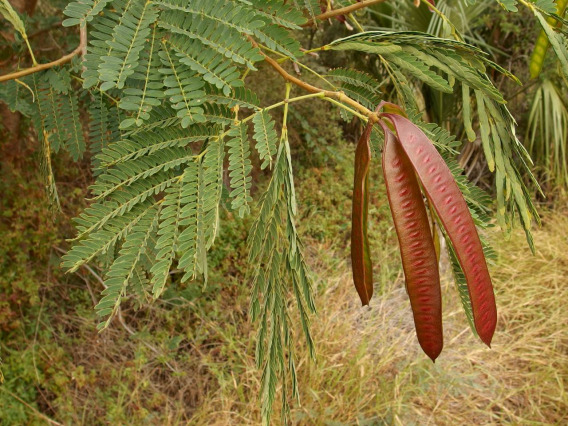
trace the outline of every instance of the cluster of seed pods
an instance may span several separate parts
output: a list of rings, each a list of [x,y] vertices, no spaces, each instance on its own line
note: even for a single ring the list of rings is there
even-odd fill
[[[379,114],[385,142],[382,157],[383,172],[391,211],[398,238],[408,294],[410,299],[418,340],[425,353],[434,361],[442,351],[443,341],[441,295],[437,255],[421,190],[421,186],[453,246],[467,282],[473,313],[475,328],[482,341],[489,346],[496,326],[496,307],[492,284],[479,237],[465,200],[445,162],[423,131],[404,116],[392,111],[400,110],[394,105],[389,105],[388,111]],[[372,269],[366,231],[368,176],[370,158],[369,139],[372,124],[369,124],[360,138],[355,157],[355,182],[353,202],[352,255],[354,283],[364,306],[368,304],[372,294]]]

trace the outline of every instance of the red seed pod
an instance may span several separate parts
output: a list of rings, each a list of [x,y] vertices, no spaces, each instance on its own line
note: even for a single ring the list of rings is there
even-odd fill
[[[372,266],[368,241],[367,230],[368,198],[368,175],[370,164],[371,155],[369,141],[373,124],[370,120],[359,140],[355,154],[354,179],[354,184],[352,202],[352,216],[351,249],[352,268],[354,284],[361,300],[362,305],[368,305],[373,293],[373,287]]]
[[[383,171],[390,207],[398,238],[408,293],[413,313],[416,332],[420,345],[426,354],[435,362],[443,347],[442,308],[440,282],[436,252],[422,195],[412,164],[392,132],[384,126],[385,140],[382,157]]]
[[[475,327],[480,337],[489,347],[496,327],[497,316],[494,292],[482,247],[476,228],[466,203],[447,165],[422,130],[407,119],[399,115],[393,114],[381,114],[392,122],[401,145],[413,166],[453,245],[467,283],[472,306]]]

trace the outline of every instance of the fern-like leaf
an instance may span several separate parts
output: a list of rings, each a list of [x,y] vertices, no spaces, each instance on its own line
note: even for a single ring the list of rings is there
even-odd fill
[[[150,118],[150,113],[153,107],[159,106],[164,95],[162,75],[158,72],[161,62],[158,55],[158,50],[160,46],[159,37],[156,26],[154,26],[150,36],[148,49],[141,52],[140,63],[133,75],[131,77],[132,80],[139,82],[139,88],[133,84],[124,90],[124,96],[120,99],[119,107],[125,110],[132,112],[132,116],[127,118],[121,122],[120,127],[124,129],[128,128],[134,125],[141,126],[144,122]]]
[[[185,240],[180,238],[182,233],[181,224],[187,220],[188,211],[195,209],[197,203],[196,196],[196,184],[198,176],[198,167],[194,161],[185,168],[176,185],[169,189],[164,198],[158,234],[159,238],[156,245],[158,252],[156,258],[157,261],[151,269],[152,277],[153,294],[154,298],[159,297],[163,291],[173,261],[177,252],[181,249],[181,245],[185,243]]]
[[[250,35],[254,34],[254,30],[264,26],[264,22],[256,17],[255,13],[244,5],[238,3],[225,0],[193,0],[189,2],[182,0],[159,0],[158,4],[169,10],[191,15],[197,19],[202,19],[211,26],[216,26],[221,29],[231,29],[231,36],[235,36],[239,33]]]
[[[298,8],[298,9],[302,10],[302,9],[306,11],[311,19],[317,24],[316,17],[319,14],[321,5],[319,0],[294,0],[294,2]]]
[[[250,2],[254,8],[256,14],[266,19],[279,26],[290,29],[301,29],[301,25],[307,22],[300,9],[289,3],[284,2],[281,0],[250,0]]]
[[[178,117],[182,119],[181,125],[185,128],[194,123],[206,122],[206,118],[203,115],[203,110],[200,106],[203,102],[203,98],[205,93],[202,89],[205,83],[193,70],[187,66],[176,61],[171,52],[167,47],[163,42],[164,49],[160,52],[160,56],[165,67],[159,70],[164,76],[164,85],[168,88],[164,93],[173,109],[177,110]]]
[[[380,88],[381,84],[372,77],[365,73],[360,71],[348,69],[337,68],[331,71],[327,76],[330,80],[338,82],[341,89],[349,97],[356,100],[365,106],[370,109],[374,109],[381,99]]]
[[[231,110],[227,105],[212,103],[204,103],[204,112],[203,114],[206,118],[208,122],[224,125],[227,125],[231,123],[233,119],[233,114]]]
[[[301,320],[311,355],[315,356],[313,343],[309,333],[309,312],[315,312],[308,272],[300,249],[301,245],[295,226],[295,203],[289,145],[284,136],[280,143],[273,173],[269,186],[262,198],[260,210],[249,234],[249,260],[258,266],[254,269],[250,311],[252,319],[260,321],[257,337],[256,358],[257,366],[262,368],[261,392],[262,398],[262,414],[264,423],[269,422],[278,382],[282,384],[281,390],[285,413],[284,418],[288,416],[287,393],[291,384],[292,396],[297,397],[296,371],[289,327],[289,317],[287,303],[286,280],[291,282],[293,292],[296,298]],[[282,234],[286,238],[278,238]]]
[[[85,142],[81,122],[79,117],[79,113],[77,95],[75,91],[69,91],[64,97],[61,104],[60,114],[65,118],[64,122],[65,128],[65,145],[74,160],[76,161],[82,157],[85,150]]]
[[[92,29],[89,33],[89,44],[87,48],[87,53],[84,57],[83,65],[84,69],[82,76],[84,80],[83,85],[84,88],[90,88],[99,84],[99,67],[102,63],[104,57],[111,55],[112,51],[111,47],[105,41],[112,40],[114,29],[122,23],[122,16],[125,12],[132,4],[132,0],[114,0],[112,3],[112,8],[105,8],[103,15],[93,20]]]
[[[155,209],[156,204],[148,200],[138,204],[133,208],[121,216],[116,216],[106,221],[104,227],[94,232],[89,233],[87,237],[74,245],[63,257],[62,267],[74,273],[78,268],[94,259],[97,255],[103,255],[109,251],[121,239],[122,239],[132,231],[133,227],[139,223],[142,218],[146,217],[149,211]],[[84,220],[87,215],[83,215]]]
[[[213,244],[218,228],[218,209],[221,195],[222,175],[222,167],[224,155],[222,138],[209,141],[199,166],[197,181],[194,185],[196,206],[186,209],[183,213],[185,229],[180,236],[180,250],[182,254],[178,266],[184,270],[182,281],[195,278],[201,273],[207,282],[207,264],[206,251]]]
[[[99,302],[95,308],[99,317],[108,317],[96,327],[100,330],[107,328],[118,310],[121,302],[121,298],[125,296],[128,286],[134,278],[136,273],[136,268],[141,260],[150,242],[154,228],[157,226],[160,209],[157,207],[149,210],[147,214],[133,227],[132,232],[127,235],[121,249],[118,257],[111,266],[104,282],[105,288],[102,293],[103,297]]]
[[[195,278],[197,274],[198,262],[196,258],[200,256],[204,249],[200,244],[202,240],[199,235],[203,233],[202,212],[202,206],[199,205],[199,182],[202,173],[200,164],[196,164],[192,170],[192,174],[185,177],[183,185],[185,205],[182,211],[180,211],[180,218],[185,228],[179,237],[179,249],[181,256],[178,265],[184,272],[183,281]]]
[[[91,98],[88,109],[89,115],[89,138],[91,151],[94,155],[93,161],[93,167],[97,173],[100,166],[100,160],[96,157],[113,142],[117,140],[120,136],[119,129],[119,124],[117,115],[113,113],[113,109],[117,108],[109,103],[103,92],[96,92]]]
[[[274,128],[274,121],[268,112],[263,110],[254,115],[252,120],[254,124],[254,133],[253,137],[256,142],[255,146],[262,162],[261,169],[265,169],[268,165],[272,168],[273,157],[276,153],[276,145],[278,137]]]
[[[40,96],[40,93],[48,91],[48,88],[43,80],[36,73],[31,78],[36,100],[36,113],[31,117],[38,134],[38,138],[41,144],[40,163],[40,170],[42,175],[47,196],[50,202],[50,206],[54,211],[60,209],[59,199],[51,162],[51,147],[49,139],[49,134],[50,130],[45,119],[48,115],[48,110],[47,106]]]
[[[45,107],[43,111],[46,115],[44,117],[45,129],[49,136],[49,141],[54,152],[57,152],[61,147],[65,147],[70,153],[75,161],[82,157],[85,150],[85,142],[82,128],[79,116],[77,96],[70,86],[69,75],[65,73],[60,74],[54,71],[50,70],[44,75],[44,80],[38,93],[38,96]]]
[[[77,0],[79,1],[70,2],[66,7],[63,12],[64,15],[70,17],[61,22],[64,27],[79,25],[83,26],[87,23],[92,21],[94,17],[100,13],[111,0]]]
[[[14,80],[10,80],[0,84],[0,100],[5,103],[12,112],[18,111],[25,116],[30,117],[34,113],[36,109],[32,102],[32,97],[29,88],[26,83],[22,84],[22,81],[18,82]]]
[[[266,18],[265,25],[254,30],[254,36],[258,38],[258,40],[269,48],[279,52],[292,58],[295,58],[300,55],[300,45],[298,41],[293,38],[287,30],[272,23]]]
[[[109,196],[118,190],[132,186],[136,182],[141,181],[144,183],[148,182],[148,178],[162,172],[177,168],[192,161],[194,156],[192,152],[184,148],[167,148],[155,152],[149,155],[130,160],[117,166],[106,170],[106,172],[98,177],[97,182],[91,186],[91,190],[95,196],[94,199],[103,199]]]
[[[169,171],[161,172],[128,186],[118,189],[112,195],[110,201],[103,201],[93,204],[82,213],[76,220],[79,233],[77,239],[84,237],[92,232],[102,228],[113,218],[124,215],[136,206],[151,197],[161,192],[173,184],[177,178],[170,169]]]
[[[210,19],[200,14],[182,13],[176,10],[167,10],[162,13],[160,21],[160,26],[166,30],[176,34],[180,34],[196,40],[239,64],[244,64],[252,70],[256,70],[254,63],[263,60],[258,48],[253,46],[250,42],[239,33],[229,26]],[[234,6],[236,3],[229,3]]]
[[[239,216],[243,216],[250,211],[248,204],[253,200],[250,194],[251,183],[252,179],[250,175],[252,168],[250,158],[250,149],[246,124],[237,124],[230,129],[228,134],[229,140],[226,145],[229,147],[229,174],[231,182],[231,198],[233,198],[231,205],[233,210],[238,210]]]
[[[168,127],[158,132],[150,131],[137,132],[124,139],[118,141],[102,151],[97,157],[104,167],[108,167],[140,158],[168,148],[182,148],[187,146],[192,143],[207,140],[209,137],[218,133],[216,126],[195,125],[183,130],[175,126]]]
[[[352,87],[360,87],[368,93],[376,95],[380,95],[380,88],[382,84],[370,75],[364,72],[353,69],[337,68],[330,71],[326,77],[328,77],[341,83],[346,84]]]
[[[241,108],[247,108],[257,110],[260,104],[259,100],[255,93],[250,90],[243,87],[236,87],[227,95],[215,86],[209,84],[205,86],[206,96],[206,101],[213,104],[225,105],[229,108],[232,108],[238,105]]]
[[[139,57],[140,53],[145,47],[147,39],[151,32],[150,25],[158,18],[158,10],[150,0],[130,0],[130,7],[123,12],[120,22],[113,30],[112,37],[105,41],[110,48],[107,55],[101,58],[103,62],[99,66],[99,78],[102,83],[100,89],[104,91],[114,87],[123,88],[127,78],[134,73],[139,64]]]
[[[221,89],[226,96],[229,96],[233,87],[242,87],[244,84],[240,77],[240,73],[236,67],[221,54],[204,46],[199,42],[190,38],[182,36],[173,36],[169,41],[175,50],[180,62],[193,70],[203,76],[204,80]]]
[[[219,232],[219,212],[223,189],[223,167],[225,155],[224,148],[224,140],[220,137],[209,142],[203,162],[205,190],[208,199],[204,202],[205,220],[205,240],[206,249],[209,249],[213,244]]]

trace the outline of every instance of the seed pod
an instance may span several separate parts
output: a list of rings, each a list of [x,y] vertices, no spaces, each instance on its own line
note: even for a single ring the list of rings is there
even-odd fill
[[[467,205],[448,167],[428,138],[420,129],[407,119],[395,114],[382,114],[392,122],[401,145],[413,166],[455,249],[456,254],[465,276],[471,301],[476,331],[482,340],[489,346],[496,326],[497,314],[492,284],[479,237]]]
[[[441,296],[440,282],[437,257],[430,229],[429,222],[419,185],[411,163],[400,144],[390,130],[384,128],[385,140],[382,157],[383,171],[391,211],[397,234],[406,281],[406,285],[413,313],[416,332],[420,345],[426,354],[435,362],[443,347]]]
[[[355,153],[354,182],[352,204],[351,258],[354,284],[363,305],[368,305],[373,293],[373,289],[372,266],[368,241],[367,230],[368,198],[368,175],[371,155],[369,141],[373,124],[370,120],[359,140]]]

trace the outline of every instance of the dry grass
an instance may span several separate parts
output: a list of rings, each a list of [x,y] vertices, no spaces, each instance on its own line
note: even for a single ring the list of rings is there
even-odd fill
[[[565,390],[568,384],[568,310],[565,305],[568,298],[568,216],[565,209],[544,216],[544,228],[535,231],[536,257],[528,255],[524,236],[518,231],[509,242],[500,242],[501,234],[494,235],[499,260],[492,268],[499,309],[499,322],[492,349],[486,348],[469,330],[454,288],[448,276],[443,279],[445,348],[435,365],[422,353],[415,338],[409,305],[400,276],[373,300],[371,309],[362,309],[351,286],[350,272],[346,264],[339,262],[326,270],[323,263],[314,266],[326,286],[321,285],[317,303],[319,310],[312,327],[318,350],[317,366],[304,358],[300,359],[299,376],[302,404],[293,410],[294,424],[376,424],[384,422],[391,424],[560,424],[568,420],[568,396]],[[241,351],[239,355],[243,369],[234,375],[234,383],[220,388],[205,399],[191,420],[197,424],[257,424],[259,416],[255,391],[258,387],[258,373],[254,370],[250,352]],[[327,248],[314,248],[320,259]],[[300,342],[298,352],[305,353]]]

